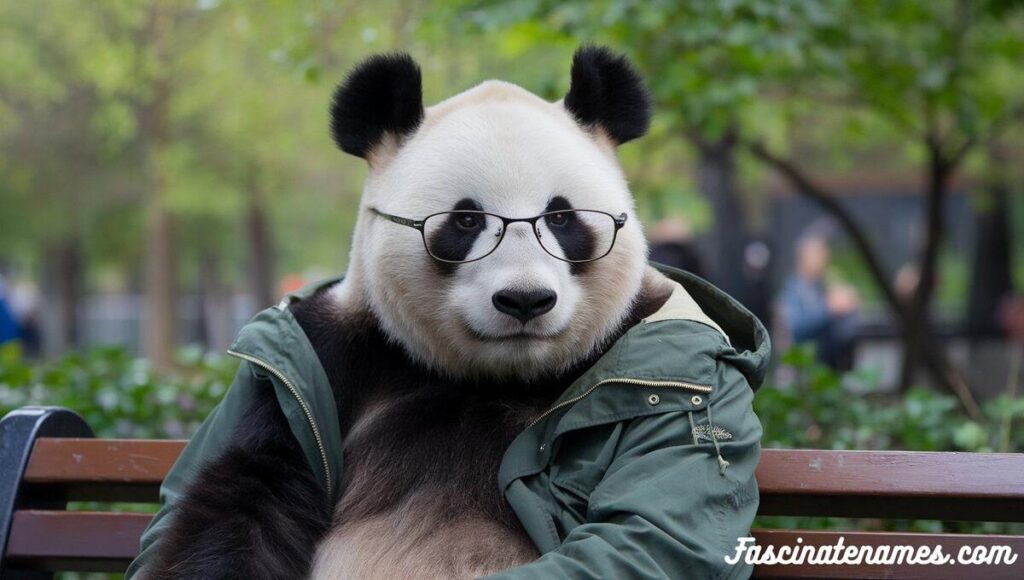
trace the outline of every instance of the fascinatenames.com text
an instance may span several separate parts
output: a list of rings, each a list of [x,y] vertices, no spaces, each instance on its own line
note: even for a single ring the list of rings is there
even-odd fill
[[[904,564],[915,565],[1013,565],[1019,557],[1010,546],[993,545],[962,546],[954,554],[946,552],[942,545],[847,545],[841,535],[833,545],[805,545],[800,537],[796,538],[797,545],[770,546],[759,546],[754,537],[740,537],[734,554],[725,556],[726,563],[734,565],[742,561],[749,565],[898,565]]]

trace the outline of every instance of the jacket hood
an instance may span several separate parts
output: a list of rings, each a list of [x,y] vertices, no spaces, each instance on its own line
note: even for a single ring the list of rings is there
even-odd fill
[[[652,262],[653,266],[670,279],[680,284],[706,317],[713,321],[719,330],[725,334],[734,352],[722,353],[721,358],[734,365],[745,377],[753,389],[757,390],[763,383],[770,361],[771,345],[768,333],[761,321],[736,300],[721,290],[699,277],[684,271]]]

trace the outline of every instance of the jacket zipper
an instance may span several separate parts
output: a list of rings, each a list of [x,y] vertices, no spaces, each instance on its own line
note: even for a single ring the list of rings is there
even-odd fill
[[[588,396],[600,386],[610,383],[622,383],[639,386],[674,388],[703,393],[708,394],[712,392],[712,386],[702,385],[680,381],[646,380],[627,378],[609,378],[596,383],[584,392],[577,396],[557,404],[550,408],[529,424],[527,428],[532,427],[551,414],[564,407],[575,404]]]
[[[323,464],[326,479],[325,484],[329,496],[333,496],[331,480],[331,474],[328,459],[319,429],[309,406],[299,393],[296,387],[284,374],[268,363],[250,355],[231,350],[227,350],[228,354],[261,367],[273,374],[282,381],[299,404],[312,430]]]

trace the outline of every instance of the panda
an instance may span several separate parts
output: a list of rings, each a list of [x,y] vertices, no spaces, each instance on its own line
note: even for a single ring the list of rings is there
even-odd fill
[[[490,80],[428,108],[423,108],[420,69],[407,54],[369,57],[337,88],[330,110],[330,130],[340,150],[365,159],[369,167],[354,233],[349,266],[343,279],[287,306],[311,343],[334,394],[343,449],[344,475],[336,502],[328,506],[295,446],[273,394],[260,394],[233,438],[241,443],[204,466],[183,498],[146,577],[179,578],[185,569],[204,577],[232,577],[241,558],[261,578],[468,578],[494,573],[536,560],[541,555],[496,484],[503,452],[627,331],[668,302],[673,284],[647,264],[647,247],[626,179],[616,157],[616,147],[646,133],[650,119],[649,95],[630,62],[602,47],[584,46],[573,57],[570,89],[562,100],[551,103],[513,84]],[[257,525],[274,525],[274,541],[253,542],[264,533]],[[228,511],[247,514],[222,525]]]
[[[639,78],[624,60],[602,49],[585,49],[575,54],[571,89],[563,102],[550,103],[513,84],[488,81],[424,111],[420,100],[420,72],[405,54],[373,58],[360,66],[337,92],[332,109],[332,134],[343,151],[366,158],[370,167],[354,236],[350,266],[344,281],[299,306],[295,314],[327,365],[332,385],[351,398],[345,405],[347,481],[334,529],[316,553],[314,578],[474,577],[530,561],[539,556],[494,485],[500,459],[513,438],[555,399],[622,330],[653,308],[658,288],[651,280],[642,301],[647,249],[624,175],[615,159],[615,146],[645,133],[649,120],[648,97]],[[627,217],[608,256],[586,263],[552,259],[548,251],[570,255],[576,246],[601,243],[580,225],[547,247],[539,244],[531,224],[471,224],[480,238],[504,227],[504,238],[490,254],[472,262],[454,264],[430,258],[420,236],[378,215],[423,216],[451,210],[472,210],[519,218],[573,209],[595,209]],[[464,245],[441,258],[475,258],[490,248],[490,240],[428,241],[429,245]],[[389,118],[368,118],[365,113],[381,101],[394,103]],[[424,232],[424,236],[455,236],[470,229],[458,224]]]

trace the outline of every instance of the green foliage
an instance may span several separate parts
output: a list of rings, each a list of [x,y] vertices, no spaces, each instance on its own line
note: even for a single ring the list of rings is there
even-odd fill
[[[955,131],[971,137],[982,133],[1013,104],[1022,89],[1019,78],[1008,69],[1024,51],[1019,29],[1019,5],[1003,7],[984,2],[942,2],[850,0],[807,2],[796,0],[751,0],[664,2],[635,2],[628,0],[604,0],[597,2],[527,0],[518,2],[482,2],[490,27],[512,26],[520,45],[551,42],[552,30],[571,38],[584,38],[615,43],[630,51],[647,73],[659,104],[676,114],[683,128],[698,128],[712,138],[747,112],[769,100],[784,111],[808,98],[818,110],[825,104],[834,116],[846,117],[851,109],[869,111],[895,126],[914,131]],[[764,129],[764,115],[744,118],[755,129]]]
[[[168,376],[160,376],[153,372],[145,360],[134,358],[121,349],[105,348],[83,353],[72,353],[58,360],[36,365],[22,359],[15,345],[9,344],[0,348],[0,415],[25,405],[53,405],[66,407],[81,414],[99,437],[130,438],[188,438],[223,396],[238,366],[235,359],[204,355],[199,350],[187,349],[178,354],[179,370]]]
[[[773,382],[759,389],[754,405],[764,427],[764,446],[784,448],[949,450],[972,451],[1024,451],[1024,398],[998,397],[984,406],[986,420],[980,424],[963,417],[953,397],[918,387],[902,396],[878,391],[876,374],[865,370],[840,374],[816,362],[812,346],[797,346],[783,354]],[[237,361],[227,357],[204,355],[194,348],[179,352],[177,371],[165,377],[153,372],[146,362],[116,348],[97,349],[86,353],[73,353],[55,361],[36,364],[22,359],[15,345],[0,347],[0,414],[25,405],[60,405],[81,413],[100,437],[188,438],[223,395],[237,368]]]
[[[1014,452],[1024,450],[1024,399],[1003,395],[984,405],[985,420],[981,424],[966,418],[958,408],[955,398],[923,387],[914,388],[902,396],[879,392],[875,374],[864,370],[840,374],[815,361],[813,347],[802,344],[781,355],[782,367],[775,372],[775,383],[763,386],[756,396],[754,406],[764,428],[764,447],[789,448],[857,449],[936,451]]]

